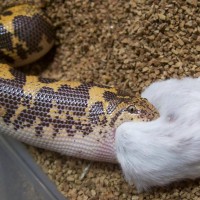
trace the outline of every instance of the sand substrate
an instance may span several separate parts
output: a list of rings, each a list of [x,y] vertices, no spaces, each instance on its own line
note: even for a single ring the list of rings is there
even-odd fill
[[[200,3],[196,0],[177,1],[155,0],[149,1],[141,0],[119,1],[115,0],[95,1],[91,0],[59,1],[51,1],[45,0],[41,2],[45,5],[47,15],[51,18],[56,30],[56,45],[47,56],[25,70],[30,73],[41,74],[45,77],[50,77],[60,79],[83,81],[94,81],[99,83],[117,87],[121,89],[125,89],[130,92],[139,94],[144,88],[157,80],[177,77],[179,78],[187,76],[200,77]],[[55,153],[31,147],[28,147],[35,160],[49,177],[57,186],[59,191],[68,198],[74,200],[108,200],[126,199],[134,200],[155,199],[195,200],[200,199],[200,183],[198,180],[194,181],[184,181],[180,183],[176,183],[164,188],[156,188],[151,191],[146,193],[138,194],[133,186],[129,186],[125,181],[118,165],[114,165],[105,163],[92,163],[89,171],[83,180],[79,180],[83,170],[91,162],[66,157]],[[23,1],[17,1],[5,0],[0,2],[1,9],[12,4],[18,4]]]

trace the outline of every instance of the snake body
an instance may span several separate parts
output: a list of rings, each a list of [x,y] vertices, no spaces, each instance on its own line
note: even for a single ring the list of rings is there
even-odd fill
[[[27,5],[20,5],[5,10],[0,17],[0,54],[1,58],[0,69],[0,131],[5,134],[10,135],[26,143],[39,147],[47,149],[71,156],[97,161],[116,162],[115,147],[115,131],[118,126],[124,122],[129,121],[149,121],[157,117],[158,114],[154,107],[145,99],[138,97],[131,96],[112,87],[91,83],[61,81],[33,76],[28,76],[21,72],[13,68],[13,66],[20,66],[31,62],[39,58],[47,52],[53,46],[53,30],[50,21],[38,8]]]

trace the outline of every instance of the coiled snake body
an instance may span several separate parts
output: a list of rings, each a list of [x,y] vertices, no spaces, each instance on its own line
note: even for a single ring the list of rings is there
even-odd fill
[[[0,17],[0,56],[1,60],[0,67],[0,128],[2,133],[10,135],[26,143],[39,147],[59,152],[71,156],[92,160],[111,162],[116,162],[115,147],[115,129],[121,124],[126,121],[150,121],[159,115],[152,105],[148,103],[146,99],[130,96],[114,88],[91,83],[87,83],[60,81],[33,76],[28,76],[21,72],[13,68],[13,66],[21,66],[40,58],[52,47],[54,34],[50,21],[38,8],[27,5],[20,5],[5,10]]]

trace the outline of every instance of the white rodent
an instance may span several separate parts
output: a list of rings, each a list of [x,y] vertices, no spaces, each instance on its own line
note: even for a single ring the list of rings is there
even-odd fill
[[[139,192],[146,190],[154,186],[161,186],[166,185],[174,181],[185,179],[194,179],[200,177],[200,78],[185,78],[180,80],[176,79],[167,80],[154,83],[147,88],[141,95],[146,98],[158,109],[160,116],[158,119],[151,122],[127,122],[118,127],[116,134],[116,147],[117,157],[125,177],[130,184],[135,184]]]

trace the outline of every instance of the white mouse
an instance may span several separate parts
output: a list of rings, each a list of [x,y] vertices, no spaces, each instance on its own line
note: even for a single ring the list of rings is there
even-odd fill
[[[143,93],[142,96],[148,99],[158,110],[160,114],[160,118],[150,122],[126,122],[119,126],[116,132],[116,147],[117,157],[126,179],[130,184],[134,183],[139,191],[147,190],[153,186],[163,186],[175,181],[186,179],[194,179],[200,177],[200,79],[188,78],[181,79],[183,80],[172,79],[151,84]]]

